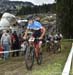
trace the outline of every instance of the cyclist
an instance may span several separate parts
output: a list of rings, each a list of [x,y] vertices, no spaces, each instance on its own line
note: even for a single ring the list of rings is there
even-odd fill
[[[53,35],[52,34],[48,34],[47,37],[47,42],[49,51],[51,51],[53,43]],[[48,50],[47,49],[47,51],[48,51]]]
[[[45,34],[45,30],[46,32],[45,28],[41,25],[41,23],[36,20],[34,20],[33,16],[30,16],[28,19],[28,24],[27,28],[25,32],[25,34],[23,38],[26,39],[27,37],[27,35],[30,29],[33,33],[32,36],[35,38],[39,38],[40,41],[38,42],[34,42],[34,46],[36,55],[36,58],[38,58],[38,51],[41,47],[42,43],[41,38],[42,40]]]
[[[58,32],[55,36],[54,34],[54,42],[57,43],[59,48],[58,51],[61,52],[61,39],[63,38],[62,34]]]

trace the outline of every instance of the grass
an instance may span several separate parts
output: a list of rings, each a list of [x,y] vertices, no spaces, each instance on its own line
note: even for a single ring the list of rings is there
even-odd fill
[[[59,54],[51,54],[49,57],[48,55],[49,59],[48,59],[46,64],[41,67],[43,68],[39,67],[37,70],[33,70],[32,74],[30,75],[61,75],[63,69],[67,58],[70,51],[71,46],[72,42],[68,40],[66,41],[67,40],[63,40],[62,45],[62,52]],[[65,42],[64,43],[64,41],[65,41]]]
[[[49,53],[45,52],[44,54],[43,52],[43,62],[41,66],[39,66],[35,63],[33,67],[32,71],[28,71],[27,72],[26,67],[24,71],[24,67],[19,69],[20,75],[57,75],[61,75],[62,72],[66,61],[72,45],[72,40],[63,40],[62,43],[62,52],[57,54]],[[0,61],[0,65],[4,63],[6,64],[7,62],[7,65],[10,61],[10,63],[14,62],[19,62],[23,60],[19,59],[15,60],[14,61],[10,59],[8,61],[4,62],[5,61]],[[44,48],[44,50],[45,50],[45,49]],[[18,60],[19,60],[20,61],[18,61]],[[23,64],[22,63],[22,65],[23,65]],[[22,73],[23,73],[24,74],[22,74]]]

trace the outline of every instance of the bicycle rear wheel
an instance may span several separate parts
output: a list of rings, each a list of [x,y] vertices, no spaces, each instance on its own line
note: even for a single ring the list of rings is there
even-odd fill
[[[38,65],[40,65],[42,64],[42,51],[41,49],[38,55],[37,62]]]

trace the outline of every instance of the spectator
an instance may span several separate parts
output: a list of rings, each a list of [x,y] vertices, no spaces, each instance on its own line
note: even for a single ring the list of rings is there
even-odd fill
[[[0,45],[0,52],[3,52],[3,48],[1,44]],[[0,58],[2,58],[3,57],[3,53],[0,53]]]
[[[1,45],[3,46],[4,50],[4,51],[9,51],[9,48],[11,43],[11,39],[9,33],[9,31],[4,30],[1,38]],[[3,58],[4,56],[4,60],[8,59],[9,53],[9,52],[6,53],[5,52]]]
[[[20,45],[18,36],[17,35],[16,31],[15,30],[11,37],[12,45],[12,51],[13,49],[15,52],[13,52],[12,56],[14,57],[15,55],[18,56],[19,56],[19,51],[16,51],[14,50],[16,50],[20,49]]]
[[[20,33],[18,37],[19,39],[19,43],[21,46],[22,40],[22,35]]]

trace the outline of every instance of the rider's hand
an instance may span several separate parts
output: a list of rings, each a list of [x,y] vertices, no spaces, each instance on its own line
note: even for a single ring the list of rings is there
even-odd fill
[[[43,39],[43,37],[39,37],[39,39]]]
[[[25,40],[26,38],[24,35],[23,39]]]

